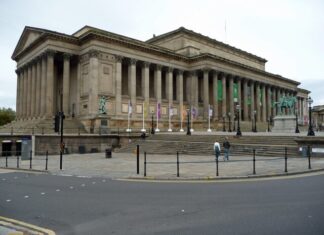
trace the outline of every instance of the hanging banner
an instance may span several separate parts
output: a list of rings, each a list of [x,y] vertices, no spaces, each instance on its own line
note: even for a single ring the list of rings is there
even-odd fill
[[[261,106],[262,104],[262,99],[263,95],[262,88],[259,88],[259,100]]]
[[[157,103],[157,116],[160,120],[161,118],[161,107],[160,103]]]
[[[238,84],[237,83],[233,83],[233,96],[234,102],[238,102]]]
[[[218,98],[217,96],[218,101],[222,101],[223,97],[223,92],[222,81],[220,80],[218,80],[218,87],[217,85],[218,89]]]

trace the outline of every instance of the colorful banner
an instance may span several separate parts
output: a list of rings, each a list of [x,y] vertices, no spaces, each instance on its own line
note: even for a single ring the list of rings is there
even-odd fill
[[[238,102],[238,85],[239,84],[235,83],[233,85],[233,94],[234,102]]]
[[[218,98],[217,96],[218,101],[222,101],[223,97],[223,92],[222,81],[220,80],[218,80]]]

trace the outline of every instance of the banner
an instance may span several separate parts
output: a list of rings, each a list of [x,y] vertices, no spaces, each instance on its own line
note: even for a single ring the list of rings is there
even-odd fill
[[[130,100],[129,99],[128,110],[128,114],[131,115],[132,113],[132,105]]]
[[[218,98],[217,96],[218,101],[222,101],[223,97],[223,92],[222,81],[220,80],[218,80]]]
[[[161,119],[161,107],[160,103],[157,103],[157,114],[156,114],[159,119]]]
[[[192,105],[191,112],[193,118],[197,118],[198,114],[198,110],[194,107]]]
[[[233,83],[233,94],[234,102],[238,102],[238,84],[237,83]]]

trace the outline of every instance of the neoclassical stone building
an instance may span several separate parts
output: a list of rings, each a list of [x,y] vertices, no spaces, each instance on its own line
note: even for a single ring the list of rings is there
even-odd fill
[[[242,122],[249,121],[255,116],[258,122],[266,122],[269,117],[277,114],[273,105],[282,95],[298,97],[298,116],[301,123],[308,118],[306,101],[309,91],[299,88],[299,82],[265,71],[265,59],[184,28],[183,27],[159,36],[155,36],[145,42],[92,27],[86,26],[71,35],[33,27],[25,27],[12,56],[17,63],[17,121],[52,119],[53,115],[62,109],[68,118],[79,120],[89,129],[96,128],[103,124],[113,128],[128,128],[129,105],[133,106],[130,119],[131,127],[141,129],[143,116],[146,128],[150,127],[151,116],[158,114],[160,128],[168,128],[169,114],[172,113],[171,122],[173,129],[179,129],[186,111],[191,106],[197,127],[204,127],[207,123],[210,106],[213,111],[211,118],[214,126],[222,122],[224,117],[234,120],[237,105],[240,105],[239,116]],[[106,98],[106,114],[99,113],[99,101],[102,96]]]

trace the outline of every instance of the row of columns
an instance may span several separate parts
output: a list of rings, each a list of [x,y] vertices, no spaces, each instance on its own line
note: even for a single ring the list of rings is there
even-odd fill
[[[47,51],[36,57],[16,70],[17,76],[17,94],[16,105],[17,119],[22,120],[40,118],[51,118],[54,114],[55,108],[54,73],[54,65],[55,51],[47,50]],[[64,53],[63,68],[63,112],[68,113],[70,82],[70,55]]]
[[[236,109],[235,104],[240,104],[240,119],[247,121],[254,117],[255,111],[257,120],[266,122],[269,117],[277,115],[277,111],[271,102],[278,101],[280,96],[290,96],[294,95],[294,91],[289,91],[285,89],[261,83],[250,79],[242,78],[218,71],[211,70],[207,68],[203,70],[203,86],[202,90],[203,96],[203,117],[208,118],[208,105],[212,105],[214,112],[214,118],[218,119],[228,115],[230,113],[233,120]],[[176,77],[177,101],[182,108],[184,101],[184,92],[186,92],[188,104],[198,107],[198,75],[197,71],[189,71],[186,82],[187,86],[183,89],[184,71],[176,68]],[[122,65],[123,57],[115,55],[116,59],[116,115],[121,114],[122,92]],[[128,92],[132,105],[136,106],[136,65],[137,61],[133,59],[128,59]],[[149,62],[142,62],[142,81],[141,83],[144,102],[149,103]],[[161,103],[161,93],[162,89],[161,74],[162,66],[156,64],[154,74],[154,92],[157,103]],[[173,68],[169,67],[166,73],[166,94],[169,105],[172,106],[173,102]],[[212,76],[213,101],[209,101],[209,79],[210,71]],[[218,102],[218,80],[221,79],[222,89],[222,102]],[[234,100],[233,96],[234,82],[238,87],[238,100]],[[218,112],[220,104],[221,106],[221,116]],[[250,99],[247,97],[250,92]],[[241,92],[243,89],[243,97]],[[262,97],[261,101],[258,97]],[[271,99],[271,92],[273,98]],[[244,115],[241,114],[243,110]]]

